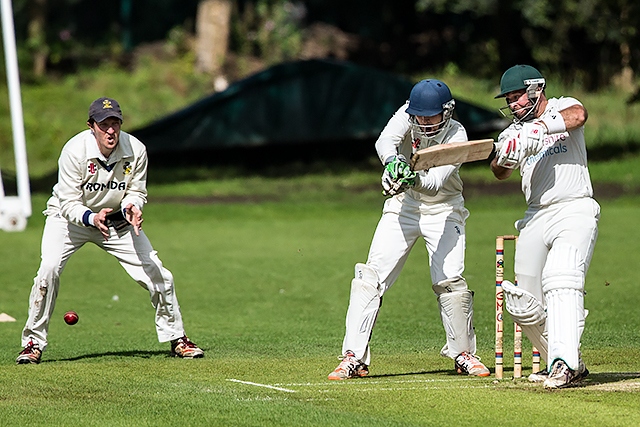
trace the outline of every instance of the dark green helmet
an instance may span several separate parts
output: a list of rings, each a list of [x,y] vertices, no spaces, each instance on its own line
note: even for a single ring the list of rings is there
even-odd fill
[[[534,67],[527,65],[515,65],[504,72],[500,82],[500,94],[494,97],[497,98],[504,97],[507,93],[518,90],[528,89],[533,85],[545,85],[545,80],[541,73]]]

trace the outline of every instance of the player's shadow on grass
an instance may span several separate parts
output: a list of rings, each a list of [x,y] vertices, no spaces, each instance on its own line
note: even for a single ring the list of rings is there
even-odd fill
[[[168,350],[158,350],[152,351],[134,350],[132,351],[119,351],[90,354],[86,354],[73,357],[43,360],[42,363],[51,362],[76,361],[86,359],[90,359],[108,357],[118,357],[127,358],[131,357],[147,359],[158,356],[165,356],[169,358],[173,357]]]
[[[602,372],[598,373],[591,373],[583,380],[582,385],[585,386],[590,386],[602,384],[606,384],[619,382],[627,380],[640,379],[640,372]]]

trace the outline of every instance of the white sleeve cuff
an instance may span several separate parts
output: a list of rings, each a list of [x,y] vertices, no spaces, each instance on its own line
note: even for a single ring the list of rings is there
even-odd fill
[[[90,225],[91,226],[95,227],[94,220],[97,215],[97,213],[91,213],[88,217],[88,219],[87,219]]]
[[[384,158],[383,162],[382,162],[385,167],[388,163],[389,163],[395,158],[397,157],[397,154],[392,154],[385,157]]]

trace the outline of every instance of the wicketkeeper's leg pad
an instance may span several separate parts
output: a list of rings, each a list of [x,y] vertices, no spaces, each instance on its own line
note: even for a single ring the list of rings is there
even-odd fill
[[[448,293],[457,292],[467,291],[468,287],[467,283],[465,279],[461,277],[455,277],[457,278],[448,279],[444,280],[432,285],[432,289],[437,296]]]
[[[539,351],[542,359],[546,361],[548,353],[548,344],[546,330],[546,313],[541,302],[537,299],[529,292],[515,285],[509,281],[505,280],[502,284],[506,309],[514,321],[519,325],[526,336]]]
[[[461,352],[467,352],[474,355],[476,351],[476,338],[473,326],[473,293],[467,289],[438,294],[438,301],[441,317],[446,334],[447,343],[441,350],[441,355],[455,359]]]
[[[343,353],[348,350],[353,351],[356,357],[364,363],[369,365],[370,359],[369,342],[371,335],[381,304],[380,288],[377,271],[366,264],[358,263],[355,267],[355,276],[351,283],[351,289],[349,306],[346,318],[346,331],[343,343]]]

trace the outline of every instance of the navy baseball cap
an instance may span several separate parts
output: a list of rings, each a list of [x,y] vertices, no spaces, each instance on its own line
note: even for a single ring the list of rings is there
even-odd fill
[[[106,97],[101,97],[92,102],[89,108],[89,119],[93,119],[94,121],[99,123],[110,117],[114,117],[123,120],[122,116],[122,112],[118,102],[116,100]]]

